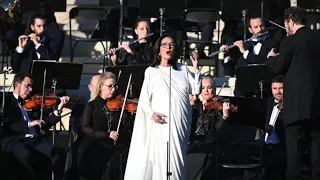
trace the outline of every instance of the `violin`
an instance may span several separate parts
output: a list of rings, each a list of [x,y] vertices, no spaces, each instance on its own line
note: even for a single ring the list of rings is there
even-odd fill
[[[27,101],[24,105],[24,106],[27,111],[31,111],[36,110],[41,107],[42,104],[47,108],[52,108],[56,106],[58,101],[59,101],[60,97],[59,97],[55,94],[49,94],[48,96],[44,96],[44,97],[39,95],[35,95],[33,96],[29,99]],[[77,103],[81,100],[77,99],[72,99],[68,101],[71,102],[75,102]],[[43,103],[42,103],[42,99],[45,99],[44,103]]]
[[[223,98],[217,96],[213,98],[212,101],[208,101],[206,105],[205,106],[205,110],[209,110],[213,109],[217,111],[219,111],[223,109],[223,103],[226,102]],[[230,105],[230,110],[233,112],[238,112],[238,107],[231,104]]]
[[[122,109],[123,105],[124,97],[121,95],[119,95],[114,98],[116,99],[108,100],[108,101],[106,105],[109,110],[114,112],[116,111],[120,111]],[[137,109],[137,107],[139,99],[138,98],[134,98],[132,99],[127,99],[125,105],[125,110],[126,110],[131,113],[136,113]]]

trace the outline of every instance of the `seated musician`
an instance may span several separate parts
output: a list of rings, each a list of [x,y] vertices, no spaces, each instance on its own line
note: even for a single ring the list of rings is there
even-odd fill
[[[255,38],[251,41],[245,42],[241,40],[234,42],[234,45],[237,46],[242,55],[239,59],[237,65],[259,64],[263,64],[266,59],[268,52],[273,48],[277,48],[277,44],[275,40],[268,35],[267,35],[260,38]],[[248,22],[249,26],[249,32],[253,35],[251,36],[256,36],[260,35],[265,32],[265,26],[262,18],[260,17],[251,17]],[[227,45],[223,45],[220,49],[225,49],[229,47]]]
[[[44,156],[52,162],[52,166],[55,177],[56,180],[62,180],[64,167],[65,155],[64,149],[52,145],[52,142],[47,139],[43,138],[44,132],[48,132],[50,128],[58,122],[61,118],[62,107],[69,101],[69,97],[61,97],[57,110],[53,111],[46,119],[46,121],[42,120],[32,120],[24,106],[24,101],[30,94],[32,90],[32,79],[30,75],[20,73],[15,75],[13,83],[14,83],[14,90],[12,95],[5,100],[3,132],[3,137],[1,140],[1,144],[3,151],[12,152],[15,157],[21,164],[25,166],[28,172],[24,175],[24,179],[35,179],[36,174],[31,162],[33,155]]]
[[[151,64],[153,59],[153,44],[150,38],[146,38],[144,37],[147,37],[150,32],[150,23],[148,20],[140,19],[136,21],[135,30],[136,38],[141,40],[138,42],[129,46],[129,43],[124,43],[119,47],[124,48],[119,51],[119,53],[114,53],[111,57],[111,59],[114,65],[134,65]],[[114,49],[112,49],[111,52],[114,52]],[[146,39],[140,39],[144,38]]]
[[[58,32],[54,33],[51,33],[51,37],[47,35],[46,25],[47,23],[45,15],[41,14],[33,14],[30,18],[29,22],[26,29],[25,34],[20,36],[18,39],[18,45],[15,50],[14,57],[11,63],[14,71],[17,72],[29,73],[30,72],[33,60],[39,59],[40,60],[57,60],[60,56],[63,46],[63,42],[64,38],[59,38],[52,34],[59,34]]]
[[[207,160],[206,158],[209,154],[209,156],[214,157],[214,142],[216,138],[216,131],[225,125],[228,118],[230,114],[230,107],[229,103],[223,103],[223,111],[217,111],[213,109],[207,110],[205,105],[210,103],[216,95],[215,92],[216,88],[214,79],[211,77],[203,77],[202,82],[202,90],[201,94],[202,102],[197,102],[193,107],[193,119],[191,131],[189,152],[187,158],[187,165],[188,179],[199,179],[206,178],[210,179],[212,172],[206,172],[216,163],[211,159]]]
[[[123,177],[125,170],[129,147],[130,146],[131,132],[133,127],[133,123],[128,121],[129,117],[129,113],[124,113],[122,119],[118,134],[117,129],[120,116],[120,111],[115,112],[108,109],[107,104],[115,95],[117,89],[116,80],[116,76],[110,72],[105,72],[100,75],[94,94],[84,109],[82,120],[82,129],[84,137],[80,145],[78,153],[79,165],[79,175],[81,180],[112,179],[123,179]]]
[[[265,154],[264,156],[266,172],[266,178],[264,178],[268,180],[279,179],[285,179],[286,165],[286,152],[285,133],[282,114],[282,111],[279,111],[279,106],[283,106],[281,105],[283,98],[283,76],[276,76],[272,81],[271,87],[273,98],[268,99],[266,122],[266,126],[265,149]],[[279,113],[277,117],[278,111]]]

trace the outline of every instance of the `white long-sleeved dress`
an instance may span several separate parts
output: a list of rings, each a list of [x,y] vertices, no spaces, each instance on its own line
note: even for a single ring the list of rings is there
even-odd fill
[[[200,72],[195,72],[195,79],[184,64],[178,64],[176,71],[170,67],[164,67],[160,66],[147,68],[145,72],[145,76],[139,99],[138,109],[136,115],[135,121],[126,169],[124,180],[164,180],[168,177],[166,176],[167,168],[167,146],[169,138],[169,126],[171,130],[170,149],[170,172],[172,172],[171,180],[186,180],[185,165],[185,161],[187,150],[187,145],[190,132],[192,117],[192,110],[189,98],[189,86],[191,86],[193,93],[200,94]],[[152,115],[155,111],[166,116],[166,124],[155,123],[152,119]],[[171,119],[169,116],[169,100],[170,70],[171,68]]]

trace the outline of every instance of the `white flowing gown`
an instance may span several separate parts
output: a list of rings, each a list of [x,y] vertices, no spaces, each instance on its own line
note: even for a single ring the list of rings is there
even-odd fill
[[[178,70],[175,70],[170,67],[164,67],[160,66],[156,67],[150,67],[146,69],[144,80],[139,99],[138,109],[136,115],[132,137],[125,174],[125,180],[167,180],[167,143],[169,139],[169,123],[171,127],[170,154],[170,172],[172,172],[171,180],[186,180],[185,162],[192,118],[192,110],[189,98],[189,86],[191,86],[193,93],[200,94],[200,71],[195,72],[195,79],[184,64],[178,64]],[[166,116],[165,120],[166,124],[155,123],[152,119],[152,115],[155,111]],[[171,68],[171,120],[169,117],[169,100],[170,68]]]

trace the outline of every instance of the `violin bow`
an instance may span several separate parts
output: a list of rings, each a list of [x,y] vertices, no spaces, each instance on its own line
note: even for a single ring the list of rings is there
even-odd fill
[[[129,81],[128,82],[126,91],[125,96],[124,98],[122,107],[121,112],[119,119],[117,128],[117,132],[119,132],[119,129],[121,122],[124,110],[125,105],[126,103],[128,92],[130,85],[132,76],[132,72],[129,77]]]
[[[43,114],[44,100],[44,95],[46,80],[46,68],[44,71],[43,83],[42,96],[41,109],[40,120],[43,120]]]

